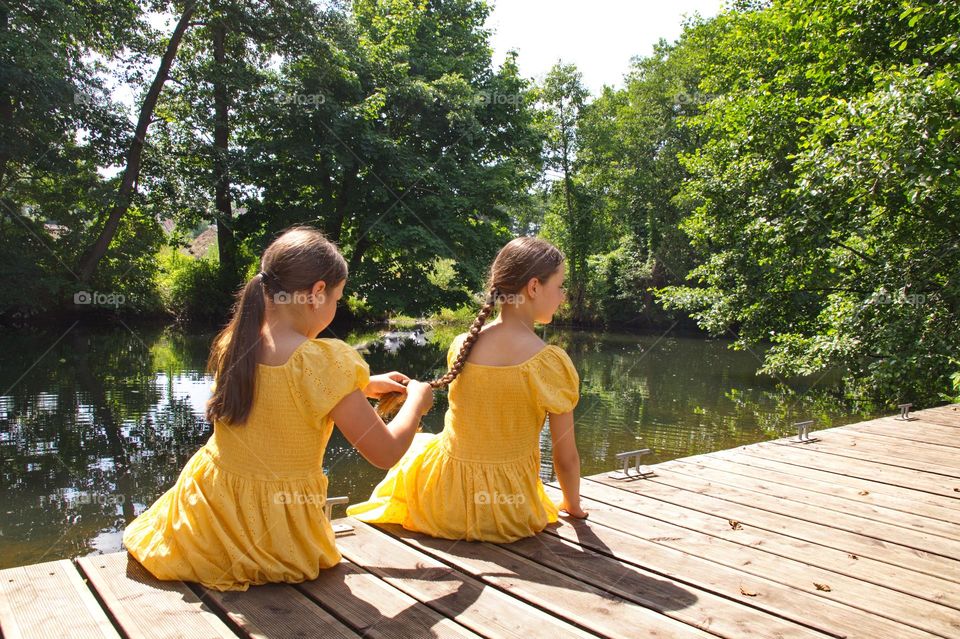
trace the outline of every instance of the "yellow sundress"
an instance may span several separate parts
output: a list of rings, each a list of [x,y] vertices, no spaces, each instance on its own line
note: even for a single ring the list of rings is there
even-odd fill
[[[275,582],[299,582],[316,578],[321,570],[340,562],[331,525],[324,512],[328,481],[322,469],[324,452],[334,426],[329,412],[346,394],[365,387],[369,380],[369,367],[352,347],[336,339],[311,339],[300,345],[283,366],[257,365],[254,400],[248,422],[235,426],[217,422],[210,440],[187,462],[175,485],[127,527],[122,540],[128,551],[158,579],[194,581],[216,590],[245,590],[251,585]]]
[[[558,508],[546,495],[540,477],[540,435],[547,413],[561,414],[573,410],[579,398],[579,377],[569,357],[561,348],[549,345],[521,364],[509,366],[488,366],[467,362],[456,380],[449,386],[449,404],[443,431],[438,434],[418,434],[408,451],[375,488],[369,500],[348,508],[346,513],[368,523],[392,523],[439,538],[488,541],[506,543],[537,534],[549,523],[557,522]],[[465,334],[453,341],[447,356],[448,369],[454,362]]]

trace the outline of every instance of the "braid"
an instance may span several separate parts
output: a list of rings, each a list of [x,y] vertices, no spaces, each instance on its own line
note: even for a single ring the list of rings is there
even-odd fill
[[[484,304],[471,326],[456,359],[448,372],[439,378],[428,383],[435,389],[441,389],[446,387],[459,376],[469,354],[477,340],[482,327],[495,307],[499,294],[497,287],[492,286]],[[405,395],[398,392],[384,394],[379,401],[377,407],[377,412],[384,418],[394,415],[405,399]]]
[[[495,307],[499,290],[495,287],[491,287],[486,301],[470,328],[456,359],[448,372],[436,380],[430,382],[431,386],[436,389],[444,388],[454,381],[460,374],[468,356],[478,338],[482,327]]]

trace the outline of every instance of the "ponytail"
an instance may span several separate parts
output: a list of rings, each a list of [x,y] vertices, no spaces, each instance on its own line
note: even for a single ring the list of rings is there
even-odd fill
[[[233,309],[231,320],[215,339],[207,364],[208,373],[213,374],[216,386],[207,406],[206,417],[210,422],[223,421],[233,424],[243,424],[251,411],[254,394],[258,349],[261,339],[261,329],[265,314],[263,274],[259,274],[248,281],[238,294]]]
[[[213,375],[216,386],[206,409],[206,417],[212,424],[221,421],[238,425],[246,421],[252,409],[262,326],[265,320],[267,297],[274,303],[286,303],[290,293],[308,290],[318,281],[323,281],[330,288],[345,280],[348,273],[347,263],[337,249],[318,229],[307,226],[295,226],[286,230],[267,247],[260,261],[260,272],[246,283],[238,293],[233,307],[231,320],[214,341],[207,365],[207,372]]]

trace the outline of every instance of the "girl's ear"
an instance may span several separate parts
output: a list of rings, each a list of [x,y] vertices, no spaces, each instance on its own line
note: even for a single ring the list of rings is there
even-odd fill
[[[326,290],[326,283],[320,279],[319,281],[315,282],[311,290],[313,305],[315,308],[324,303]]]
[[[527,296],[531,299],[535,298],[538,292],[540,286],[540,282],[538,278],[534,277],[529,280],[526,287]]]

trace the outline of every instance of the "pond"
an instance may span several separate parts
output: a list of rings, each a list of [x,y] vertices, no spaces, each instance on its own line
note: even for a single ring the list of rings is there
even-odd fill
[[[0,462],[3,502],[0,512],[0,568],[118,550],[124,526],[174,482],[183,464],[209,436],[210,428],[203,416],[211,379],[203,372],[212,333],[125,326],[95,330],[75,326],[40,332],[7,332],[0,337]],[[547,328],[542,337],[568,350],[582,378],[581,401],[575,413],[584,476],[614,469],[618,452],[648,447],[655,453],[644,462],[655,463],[774,438],[791,432],[793,421],[817,419],[817,427],[844,424],[876,415],[852,412],[851,407],[828,392],[832,379],[779,380],[758,374],[760,352],[730,350],[728,341],[674,333],[626,334],[589,332]],[[443,327],[408,339],[379,330],[357,330],[339,336],[362,350],[374,373],[398,370],[423,379],[442,374],[447,345],[461,329]],[[335,429],[325,457],[331,496],[347,495],[352,503],[363,500],[384,473],[365,462]],[[446,396],[438,392],[433,410],[424,420],[425,430],[438,432],[442,427]],[[549,432],[542,435],[542,478],[552,480]]]

